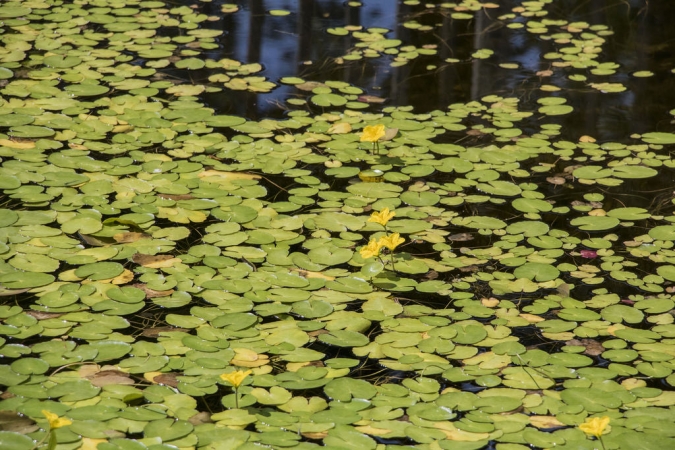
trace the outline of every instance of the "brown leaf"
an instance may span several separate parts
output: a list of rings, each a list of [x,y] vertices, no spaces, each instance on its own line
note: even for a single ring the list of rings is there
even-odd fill
[[[99,247],[101,246],[105,246],[115,242],[113,239],[103,238],[98,238],[96,237],[83,234],[79,234],[80,238],[85,241],[85,243],[91,246]]]
[[[14,411],[0,411],[0,431],[14,432],[22,434],[27,434],[38,430],[39,428],[33,420]]]
[[[555,177],[547,177],[546,180],[548,182],[555,185],[561,185],[565,184],[566,181],[565,178],[557,176],[553,176]]]
[[[135,384],[134,380],[128,377],[126,373],[115,370],[103,370],[91,376],[85,377],[90,380],[91,384],[98,387],[114,384],[131,385]]]
[[[482,298],[480,303],[484,306],[491,308],[498,306],[500,302],[497,298],[492,297],[488,298]]]
[[[308,81],[306,82],[294,85],[297,88],[301,90],[307,91],[311,91],[316,88],[319,87],[324,87],[328,86],[323,83],[314,81]]]
[[[322,431],[324,432],[301,432],[301,434],[305,437],[309,439],[322,439],[328,436],[328,432],[326,431]]]
[[[28,310],[30,311],[25,311],[26,314],[31,316],[39,320],[48,319],[59,317],[65,313],[53,313],[38,311]]]
[[[398,133],[399,129],[397,128],[386,128],[385,131],[385,135],[380,139],[383,141],[389,141],[395,138]]]
[[[173,289],[160,291],[155,290],[148,288],[146,284],[138,283],[131,286],[143,290],[145,293],[147,298],[165,297],[170,295],[175,292]]]
[[[563,169],[563,172],[571,174],[572,173],[577,169],[583,167],[583,165],[571,165],[573,166],[568,166]]]
[[[472,234],[468,233],[460,233],[458,234],[454,234],[447,237],[447,240],[457,242],[473,240],[474,238]]]
[[[599,342],[595,340],[591,339],[573,339],[566,342],[566,345],[571,346],[584,346],[585,348],[584,353],[590,356],[597,356],[604,352],[605,350],[604,346]]]
[[[554,416],[530,416],[529,418],[530,422],[533,426],[537,428],[544,429],[560,427],[564,427],[566,425],[561,422]]]
[[[334,280],[335,278],[324,274],[320,272],[307,271],[305,270],[292,268],[291,271],[295,272],[300,276],[304,278],[321,278],[330,281]]]
[[[371,103],[383,103],[387,100],[386,99],[379,97],[371,95],[362,95],[358,97],[358,101],[362,102]]]
[[[141,239],[146,239],[152,237],[146,233],[134,232],[124,232],[122,233],[118,233],[112,236],[114,240],[118,243],[130,243],[135,242]]]
[[[434,270],[431,270],[425,274],[424,278],[428,280],[434,280],[438,278],[439,274],[438,272]]]
[[[111,279],[111,283],[117,285],[127,284],[133,280],[135,276],[133,272],[127,269],[124,269],[123,273]]]
[[[178,382],[177,378],[181,374],[171,373],[166,373],[154,377],[153,380],[156,383],[165,385],[173,387],[178,387]]]
[[[191,330],[187,329],[174,327],[170,327],[159,327],[147,328],[142,331],[141,335],[145,337],[158,338],[162,333],[169,332],[188,332]]]
[[[188,420],[192,425],[199,425],[207,423],[212,423],[210,416],[207,412],[202,411],[190,417]]]
[[[563,283],[556,289],[559,295],[560,295],[564,297],[568,297],[570,293],[571,288],[573,287],[568,284],[564,283]]]
[[[542,77],[550,77],[553,73],[553,71],[551,70],[544,70],[536,72],[536,75]]]
[[[228,181],[237,180],[241,180],[260,179],[261,176],[253,174],[242,172],[228,172],[213,170],[206,170],[197,174],[198,178],[209,178],[213,177],[215,179],[210,181],[216,181],[220,179]]]
[[[182,261],[181,260],[170,255],[147,255],[138,253],[133,255],[132,260],[136,263],[144,267],[152,268],[156,268],[171,267],[178,262]]]
[[[0,146],[2,146],[17,149],[31,149],[36,146],[35,142],[31,141],[20,141],[16,139],[0,139]]]

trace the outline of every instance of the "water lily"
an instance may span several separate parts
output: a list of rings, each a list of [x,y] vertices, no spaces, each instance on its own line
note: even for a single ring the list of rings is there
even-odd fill
[[[400,233],[393,233],[393,234],[382,237],[377,241],[379,245],[387,248],[392,252],[401,244],[406,240],[400,237]]]
[[[237,371],[229,373],[221,374],[220,377],[221,379],[230,383],[235,389],[239,387],[248,375],[252,373],[251,369],[246,371]]]
[[[377,241],[377,245],[388,248],[390,251],[390,255],[392,267],[392,270],[395,271],[395,264],[393,252],[399,245],[405,241],[404,239],[400,237],[399,233],[392,233],[394,234],[383,236]]]
[[[361,248],[359,252],[361,256],[365,259],[378,256],[382,247],[379,241],[375,239],[371,239],[367,245]]]
[[[608,426],[610,421],[610,417],[606,416],[601,417],[597,417],[589,418],[583,423],[579,425],[579,429],[585,433],[594,436],[599,439],[604,450],[604,444],[602,441],[602,435],[606,430]]]
[[[49,425],[49,429],[45,437],[40,441],[36,447],[37,449],[43,443],[45,439],[49,438],[47,448],[49,450],[54,450],[57,445],[57,441],[56,434],[52,431],[59,428],[67,426],[72,424],[72,421],[70,419],[59,417],[58,415],[47,410],[41,410],[42,414],[47,418]]]
[[[235,406],[238,410],[239,406],[239,388],[248,375],[249,375],[253,372],[251,370],[243,371],[238,371],[227,373],[221,374],[220,377],[223,381],[227,381],[229,383],[234,387],[235,395]]]
[[[579,427],[584,433],[595,436],[599,438],[603,434],[607,427],[610,421],[610,417],[606,416],[601,417],[595,417],[587,419],[583,424],[579,425]]]
[[[385,136],[385,127],[381,124],[365,126],[360,138],[360,142],[371,142],[374,148],[379,152],[379,140]]]
[[[374,222],[379,224],[385,227],[389,220],[397,214],[393,211],[391,211],[386,207],[381,211],[372,213],[367,222]]]
[[[360,138],[360,142],[370,142],[375,143],[381,139],[385,134],[385,127],[381,123],[376,125],[371,125],[364,127],[363,131]]]
[[[58,415],[47,410],[41,410],[42,414],[48,419],[49,425],[50,430],[57,429],[66,426],[71,425],[72,421],[70,419],[64,418],[59,417]]]

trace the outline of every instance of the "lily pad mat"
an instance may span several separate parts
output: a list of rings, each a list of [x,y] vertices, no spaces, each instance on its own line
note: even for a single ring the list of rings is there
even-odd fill
[[[673,171],[669,148],[675,135],[661,130],[598,144],[591,136],[561,139],[561,118],[573,112],[560,86],[543,85],[535,106],[499,94],[418,114],[409,107],[380,107],[382,99],[341,80],[265,79],[262,64],[209,57],[227,38],[204,6],[179,6],[158,1],[77,1],[6,1],[0,8],[2,51],[0,55],[0,185],[3,201],[0,213],[0,340],[3,425],[0,442],[17,449],[32,448],[46,436],[45,409],[74,422],[55,431],[58,448],[142,449],[146,448],[376,448],[405,445],[421,448],[592,448],[595,444],[577,427],[591,415],[609,416],[612,429],[602,439],[607,448],[672,448],[673,299],[675,222],[669,197],[653,202],[625,198],[623,192],[638,192]],[[624,69],[599,59],[613,31],[606,25],[547,19],[546,3],[533,3],[492,19],[513,33],[551,44],[543,59],[589,91],[618,92],[626,88],[610,76]],[[456,58],[441,59],[434,45],[416,46],[393,37],[389,29],[346,25],[325,30],[324,39],[348,39],[354,49],[334,62],[353,65],[366,58],[398,67],[429,57],[437,67],[498,57],[491,49],[474,49]],[[286,118],[255,120],[205,105],[209,93],[267,92],[280,83],[293,87]],[[385,231],[367,218],[386,207],[397,213],[385,230],[401,234],[406,243],[380,261],[363,261],[358,249]],[[440,13],[458,23],[498,4],[441,4]],[[359,139],[364,127],[381,123],[387,131],[377,151]],[[236,394],[219,376],[236,370],[253,370]],[[433,34],[435,28],[409,16],[401,24],[411,32]],[[269,20],[290,20],[286,10],[269,10]],[[222,4],[221,14],[242,14],[236,5]]]

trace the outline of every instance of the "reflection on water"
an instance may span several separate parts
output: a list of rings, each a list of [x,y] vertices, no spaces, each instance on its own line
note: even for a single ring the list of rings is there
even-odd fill
[[[564,96],[575,109],[575,113],[560,119],[571,140],[588,133],[601,141],[626,139],[631,133],[670,129],[670,117],[667,113],[675,102],[674,76],[670,71],[675,65],[675,29],[669,21],[675,14],[674,2],[616,1],[559,1],[553,6],[549,18],[608,25],[614,32],[603,46],[599,61],[620,63],[617,73],[602,80],[623,83],[628,89],[621,93],[601,93],[587,87],[584,82],[568,80],[568,76],[579,71],[554,66],[542,56],[556,50],[556,44],[526,30],[508,28],[498,18],[520,3],[506,2],[499,8],[476,12],[474,20],[453,20],[446,9],[407,5],[389,0],[367,0],[360,6],[349,6],[347,2],[331,0],[253,0],[240,5],[240,10],[221,19],[220,24],[226,32],[220,54],[209,54],[215,58],[229,57],[246,63],[259,62],[265,66],[264,75],[273,81],[285,76],[298,76],[310,80],[342,80],[366,89],[369,94],[388,98],[388,105],[412,105],[419,112],[446,108],[450,103],[464,102],[491,94],[519,97],[526,108],[535,108],[541,85],[550,84],[562,88],[555,95]],[[391,67],[392,56],[338,62],[339,58],[348,53],[355,43],[351,37],[329,35],[325,30],[346,25],[390,29],[387,38],[401,39],[405,45],[434,46],[439,52],[434,56],[421,56],[400,67]],[[278,105],[298,91],[291,87],[281,86],[269,94],[229,93],[211,97],[212,105],[252,117],[279,116]],[[481,47],[494,50],[494,55],[487,59],[472,59],[471,54]],[[432,27],[429,31],[414,30],[403,25],[407,19]],[[222,1],[203,4],[206,13],[217,15]],[[655,75],[650,78],[636,78],[630,75],[637,70],[651,70]],[[273,8],[291,11],[289,16],[278,17],[268,14]],[[500,68],[501,63],[517,63],[518,69]],[[446,63],[447,58],[457,58],[460,62]],[[550,76],[541,74],[552,69]]]

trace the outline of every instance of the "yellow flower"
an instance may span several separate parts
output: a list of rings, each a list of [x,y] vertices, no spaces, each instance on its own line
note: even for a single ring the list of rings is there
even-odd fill
[[[374,143],[378,141],[385,136],[385,127],[381,123],[377,125],[364,127],[363,131],[360,138],[360,142],[370,142]]]
[[[405,241],[405,239],[400,237],[399,233],[393,233],[393,234],[382,237],[379,239],[378,244],[381,246],[387,247],[390,251],[394,251],[399,245]]]
[[[373,213],[368,220],[368,222],[374,222],[379,224],[385,227],[389,220],[394,217],[396,213],[392,211],[390,212],[389,208],[385,207],[382,211]]]
[[[378,256],[382,246],[379,241],[374,240],[376,239],[371,239],[368,244],[360,249],[360,255],[365,259],[373,257]]]
[[[585,433],[589,435],[595,436],[599,438],[603,434],[607,427],[610,421],[610,417],[606,416],[601,417],[595,417],[587,419],[583,424],[579,425],[579,429]]]
[[[240,386],[247,376],[252,373],[251,369],[246,371],[237,371],[220,375],[221,379],[228,382],[237,389]]]
[[[59,418],[58,415],[47,410],[42,410],[41,413],[48,419],[50,429],[55,429],[70,425],[72,424],[72,421],[66,418]]]

